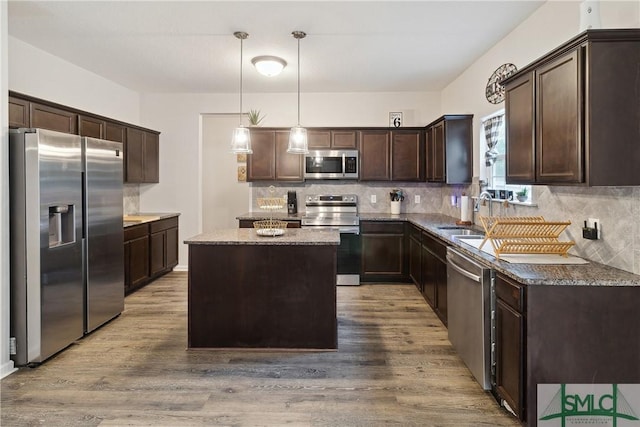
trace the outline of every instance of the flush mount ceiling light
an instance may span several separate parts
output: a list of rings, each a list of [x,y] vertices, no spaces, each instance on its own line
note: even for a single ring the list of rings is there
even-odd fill
[[[249,129],[242,125],[242,103],[243,63],[243,41],[248,37],[248,33],[244,32],[235,32],[234,36],[240,40],[240,99],[239,126],[234,130],[231,145],[231,150],[233,153],[246,154],[252,154],[250,135]]]
[[[270,77],[280,74],[287,64],[285,60],[281,58],[274,56],[259,56],[252,59],[252,63],[260,74]]]
[[[307,154],[308,152],[307,130],[300,126],[300,39],[306,37],[306,33],[299,31],[295,31],[291,33],[298,42],[298,79],[297,77],[298,85],[297,91],[298,99],[298,117],[297,126],[291,127],[287,152],[297,154]]]

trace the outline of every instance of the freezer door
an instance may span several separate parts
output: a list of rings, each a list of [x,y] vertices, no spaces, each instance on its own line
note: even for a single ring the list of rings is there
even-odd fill
[[[11,251],[11,333],[16,339],[17,350],[13,358],[18,365],[41,362],[64,348],[83,335],[82,217],[82,171],[80,137],[56,132],[40,130],[22,130],[10,133]]]
[[[85,189],[85,259],[86,281],[85,332],[90,332],[121,313],[124,308],[124,257],[123,234],[123,154],[121,143],[83,137],[83,150]]]

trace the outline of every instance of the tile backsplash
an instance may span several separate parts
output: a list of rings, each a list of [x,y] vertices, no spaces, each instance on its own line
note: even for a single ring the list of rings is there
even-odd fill
[[[139,184],[124,184],[123,189],[123,209],[125,215],[133,214],[137,214],[140,210],[140,204],[139,200],[140,188]]]
[[[571,224],[560,238],[576,242],[570,253],[640,275],[640,187],[585,187],[533,186],[532,198],[537,206],[527,206],[494,202],[493,214],[503,216],[543,216],[549,220],[570,220]],[[275,187],[275,195],[286,197],[287,191],[296,191],[298,198],[298,212],[304,212],[304,197],[309,194],[343,194],[352,193],[359,195],[359,207],[361,212],[390,212],[389,192],[395,188],[401,188],[405,194],[405,199],[401,206],[401,213],[441,213],[460,219],[459,203],[452,205],[452,196],[460,196],[464,193],[473,196],[478,196],[478,181],[475,177],[472,185],[458,186],[418,183],[364,183],[327,182],[291,184],[279,183]],[[597,240],[582,239],[582,223],[589,218],[600,219],[601,239]],[[252,210],[257,211],[256,198],[269,196],[269,184],[252,183]],[[481,206],[479,215],[488,215],[488,206]],[[376,195],[377,203],[371,203],[371,195]],[[415,203],[415,195],[420,195],[420,203]]]
[[[286,197],[288,191],[297,191],[298,211],[303,213],[305,196],[313,194],[357,194],[359,199],[359,211],[373,213],[390,212],[390,193],[392,189],[401,189],[406,198],[401,204],[401,213],[422,213],[441,212],[454,216],[460,214],[455,212],[456,208],[450,205],[450,193],[460,194],[464,191],[468,191],[467,187],[444,187],[440,185],[421,183],[372,183],[362,184],[356,182],[352,184],[342,181],[333,183],[326,181],[317,183],[291,184],[278,183],[274,188],[274,196]],[[252,183],[252,210],[260,211],[255,199],[270,196],[270,184]],[[415,204],[415,196],[420,196],[420,202]],[[373,204],[371,196],[375,196],[377,200]]]

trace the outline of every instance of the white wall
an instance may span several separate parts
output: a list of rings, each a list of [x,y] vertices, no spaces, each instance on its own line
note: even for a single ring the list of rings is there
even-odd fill
[[[239,100],[237,94],[142,94],[141,99],[141,119],[150,127],[161,131],[160,148],[160,184],[140,186],[140,211],[180,211],[180,241],[200,233],[202,229],[201,171],[202,139],[200,124],[202,114],[220,114],[237,112]],[[309,126],[388,126],[388,112],[403,111],[405,126],[422,126],[440,116],[440,93],[302,93],[301,98],[301,125]],[[297,101],[295,92],[274,94],[244,94],[244,105],[249,109],[260,109],[266,116],[262,126],[289,127],[296,123]],[[185,268],[187,261],[187,247],[181,244],[179,256],[179,268]],[[236,163],[235,157],[229,153],[228,162]]]
[[[18,92],[129,123],[146,126],[139,122],[140,112],[140,102],[138,93],[72,64],[13,37],[9,36],[9,89]]]
[[[248,182],[238,182],[237,177],[238,167],[237,156],[229,154],[230,139],[233,129],[237,127],[239,121],[238,114],[230,115],[203,115],[202,120],[202,154],[201,158],[202,176],[202,231],[206,232],[226,228],[234,228],[238,226],[236,218],[238,214],[250,210],[250,188]],[[242,163],[246,170],[246,161]]]
[[[8,346],[9,340],[10,315],[9,304],[10,275],[9,266],[9,202],[8,179],[8,93],[8,42],[7,23],[8,19],[7,8],[7,2],[3,1],[0,4],[0,131],[0,204],[0,295],[0,379],[14,370],[14,365],[10,359]]]

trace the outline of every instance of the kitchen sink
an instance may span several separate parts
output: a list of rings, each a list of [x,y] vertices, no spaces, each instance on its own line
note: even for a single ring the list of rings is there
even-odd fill
[[[483,236],[484,236],[484,233],[470,229],[456,229],[455,231],[455,235],[470,236],[476,235]]]
[[[456,234],[451,236],[451,238],[456,239],[483,239],[485,238],[484,234],[482,234],[478,232],[474,232],[474,234],[469,233],[467,234]],[[474,230],[469,230],[472,231]]]
[[[484,238],[484,233],[468,227],[460,226],[443,226],[438,228],[438,230],[454,238]]]

